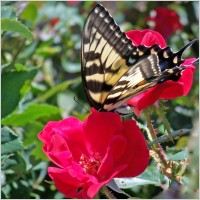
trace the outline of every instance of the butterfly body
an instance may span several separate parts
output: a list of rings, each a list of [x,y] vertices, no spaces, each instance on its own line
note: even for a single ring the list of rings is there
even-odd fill
[[[119,27],[114,20],[103,6],[98,3],[92,10],[87,18],[83,29],[82,42],[82,79],[86,95],[91,106],[100,111],[113,111],[121,107],[128,100],[134,96],[143,92],[154,86],[167,80],[172,80],[176,81],[181,75],[182,68],[179,67],[183,61],[181,57],[184,50],[190,46],[192,42],[188,44],[179,51],[175,53],[168,47],[163,49],[156,45],[149,47],[143,45],[135,46],[132,42]]]

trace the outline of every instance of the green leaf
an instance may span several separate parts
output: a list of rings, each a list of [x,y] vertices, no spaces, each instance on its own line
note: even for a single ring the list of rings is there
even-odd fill
[[[75,73],[80,72],[81,67],[79,63],[77,63],[69,62],[66,57],[62,57],[61,59],[62,65],[65,71],[69,72],[70,73]]]
[[[78,78],[75,79],[66,81],[59,84],[55,86],[50,89],[45,93],[37,98],[36,101],[37,102],[43,102],[47,100],[47,99],[51,97],[57,93],[61,91],[65,91],[71,84],[79,82],[81,80]]]
[[[82,114],[81,114],[78,112],[74,110],[72,113],[72,115],[79,119],[79,120],[84,121],[88,115],[88,113]]]
[[[15,183],[15,187],[13,186],[14,184],[12,184],[12,186],[10,194],[10,196],[11,194],[10,199],[31,199],[31,193],[33,189],[33,187],[32,189],[33,185],[30,185],[29,181],[25,181],[21,179],[17,180]]]
[[[137,178],[145,180],[156,183],[159,185],[160,183],[161,176],[160,172],[156,169],[156,166],[152,165],[148,167],[147,170],[146,170],[141,174],[138,176],[137,177]]]
[[[9,179],[7,175],[7,179],[14,180],[15,180],[20,177],[24,175],[26,171],[26,165],[25,161],[21,155],[22,154],[16,153],[18,154],[13,155],[7,159],[5,164],[4,168],[11,170],[10,171],[12,170],[15,175],[14,177],[12,173],[9,177]]]
[[[47,161],[49,160],[42,150],[43,143],[38,139],[38,135],[40,131],[44,128],[44,125],[42,123],[35,121],[32,122],[25,126],[24,139],[24,145],[27,147],[34,144],[35,146],[33,150],[29,153],[35,157],[35,159],[39,159]]]
[[[182,151],[180,152],[179,152],[171,156],[168,156],[168,160],[178,161],[179,160],[184,160],[188,158],[188,152],[186,151]]]
[[[32,150],[31,155],[35,157],[36,161],[38,159],[45,161],[49,161],[49,159],[43,151],[42,149],[43,145],[43,143],[38,139],[34,142],[36,143],[36,147]]]
[[[81,67],[79,63],[77,63],[67,62],[66,65],[63,65],[65,70],[70,73],[75,73],[80,72]]]
[[[15,66],[16,70],[19,71],[27,71],[27,67],[19,63],[16,63]]]
[[[166,117],[165,109],[166,109],[164,105],[163,106],[163,101],[161,100],[159,100],[159,107],[158,109],[155,105],[155,108],[158,114],[162,119],[164,127],[164,128],[167,132],[167,133],[173,142],[172,134],[171,129],[171,128],[170,124],[167,118]]]
[[[119,188],[116,183],[114,179],[112,179],[107,185],[108,187],[115,191],[115,192],[124,194],[128,196],[128,197],[132,197],[130,196],[126,193],[120,189]]]
[[[45,47],[39,47],[36,51],[36,53],[40,55],[45,57],[48,56],[58,54],[61,50],[61,48],[59,47],[49,47],[43,46]]]
[[[60,110],[57,107],[46,104],[41,105],[37,104],[31,104],[21,112],[17,113],[13,113],[2,120],[2,124],[6,125],[15,126],[23,126],[29,123],[42,117],[49,116],[57,114],[60,114]]]
[[[24,127],[24,145],[27,146],[31,145],[36,142],[36,139],[38,134],[44,127],[44,125],[40,122],[34,121],[32,121]]]
[[[9,6],[2,6],[1,9],[1,18],[15,18],[16,16],[15,12],[14,11],[13,7]]]
[[[34,53],[38,43],[36,42],[32,42],[31,44],[24,49],[24,51],[21,51],[19,54],[18,58],[21,59],[26,59],[32,55]]]
[[[61,91],[57,96],[57,104],[62,111],[62,116],[66,117],[70,115],[71,111],[74,109],[77,104],[74,99],[75,94],[71,92],[66,91],[65,93],[61,93]],[[66,106],[66,105],[70,105],[71,106]]]
[[[31,2],[31,3],[28,4],[21,15],[22,18],[26,20],[33,21],[36,19],[38,13],[37,8],[35,4]]]
[[[145,179],[139,178],[134,177],[136,178],[116,178],[114,179],[118,187],[122,189],[126,189],[134,187],[140,185],[146,185],[150,184],[155,185],[159,185],[159,183],[155,181]]]
[[[34,39],[32,34],[25,25],[24,26],[21,22],[14,19],[2,18],[1,21],[1,29],[4,31],[9,31],[20,34],[21,35],[25,37],[30,40]]]
[[[1,68],[2,70],[10,66],[11,63],[4,63],[6,64],[1,64]]]
[[[32,69],[34,70],[27,71],[13,72],[7,73],[3,73],[2,76],[2,87],[1,94],[2,102],[1,106],[2,112],[2,117],[4,117],[11,113],[17,106],[19,102],[21,96],[20,94],[20,90],[24,84],[26,80],[32,80],[35,76],[37,72],[37,69]]]
[[[2,146],[1,153],[2,155],[9,154],[23,149],[23,147],[22,143],[17,136],[12,130],[7,127],[3,127],[5,128],[2,128],[1,133],[1,148]]]
[[[156,166],[149,166],[143,173],[136,177],[132,178],[116,178],[114,179],[119,188],[124,189],[132,188],[136,186],[149,185],[149,184],[153,185],[157,185],[158,186],[162,185],[161,180],[162,182],[161,178],[165,176],[161,176],[160,172],[157,169],[156,171]]]
[[[18,138],[16,134],[9,128],[7,127],[3,127],[1,130],[1,144],[3,144],[16,139]]]

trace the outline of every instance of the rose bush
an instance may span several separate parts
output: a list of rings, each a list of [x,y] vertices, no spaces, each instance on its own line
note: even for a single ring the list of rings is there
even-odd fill
[[[49,175],[54,182],[58,190],[64,194],[68,198],[93,198],[97,193],[101,187],[109,182],[114,178],[119,177],[133,177],[138,175],[144,171],[148,165],[149,159],[149,152],[142,134],[139,128],[134,120],[121,121],[119,114],[108,112],[101,112],[93,111],[86,119],[84,123],[73,117],[67,118],[58,122],[53,121],[48,123],[45,127],[39,134],[39,139],[44,142],[43,150],[45,153],[58,167],[49,167],[48,170]]]
[[[147,17],[148,22],[149,21],[154,22],[154,30],[158,32],[166,39],[168,39],[174,32],[182,30],[183,26],[180,22],[179,16],[174,10],[168,9],[161,7],[159,7],[155,9],[155,14],[156,15]]]
[[[191,64],[197,59],[193,58],[189,58],[191,59],[186,59],[181,65],[181,66],[185,66],[186,68],[182,73],[182,75],[178,81],[175,81],[169,80],[163,83],[159,84],[143,93],[136,96],[127,102],[127,104],[134,106],[137,114],[138,116],[142,110],[149,106],[153,104],[159,99],[165,99],[167,100],[172,99],[183,96],[186,96],[189,92],[191,88],[193,81],[193,75],[195,71],[195,67]],[[164,38],[157,32],[150,30],[145,30],[141,31],[137,30],[133,30],[126,32],[126,34],[132,41],[136,46],[140,45],[151,46],[155,44],[157,44],[162,48],[166,47],[166,44]]]

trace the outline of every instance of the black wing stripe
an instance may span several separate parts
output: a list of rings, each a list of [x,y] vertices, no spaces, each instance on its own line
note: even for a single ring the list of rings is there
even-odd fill
[[[97,93],[105,91],[105,92],[109,92],[112,88],[114,86],[104,83],[105,82],[101,82],[96,80],[89,80],[88,83],[88,90],[89,90],[94,93]]]
[[[89,44],[91,39],[91,35],[93,24],[94,26],[94,22],[96,18],[97,16],[98,18],[98,13],[101,9],[101,8],[98,4],[90,13],[88,17],[84,26],[83,39],[84,44]]]
[[[103,10],[101,10],[97,15],[97,16],[94,21],[93,24],[93,28],[97,30],[98,30],[99,33],[103,33],[99,30],[101,30],[100,27],[105,26],[104,19],[104,17],[108,14],[107,11]],[[97,32],[95,32],[93,36],[94,37],[91,37],[90,43],[94,42],[93,41],[96,37]],[[92,31],[94,29],[91,29],[91,33]]]
[[[85,75],[88,76],[96,74],[106,74],[104,73],[109,74],[113,74],[113,75],[117,73],[118,73],[118,72],[120,68],[114,69],[113,70],[110,66],[110,68],[106,68],[104,72],[103,67],[99,67],[96,63],[91,64],[90,66],[85,68]],[[121,66],[124,64],[119,65]],[[101,65],[103,66],[103,64]]]
[[[98,14],[98,15],[95,20],[94,22],[94,26],[96,29],[96,31],[92,40],[90,43],[91,44],[90,47],[90,52],[91,50],[91,45],[95,42],[93,41],[97,39],[96,38],[97,34],[101,34],[105,35],[112,36],[112,34],[109,34],[110,33],[112,33],[109,28],[109,26],[110,28],[109,20],[108,20],[107,21],[107,24],[103,17],[103,15],[106,19],[109,19],[109,16],[110,17],[108,12],[102,7],[101,9],[102,9]],[[100,38],[98,42],[96,42],[96,46],[95,51],[100,41]],[[108,27],[107,29],[102,28],[102,29],[99,28],[103,26],[104,28],[105,26]],[[117,29],[118,28],[116,24],[114,27],[114,29]],[[114,20],[113,19],[111,20],[110,20],[113,24],[114,22]],[[106,34],[107,33],[108,31],[108,34]],[[107,39],[106,37],[105,39]]]
[[[84,28],[84,35],[83,42],[84,40],[84,45],[88,44],[89,45],[88,47],[88,51],[86,52],[90,52],[91,46],[92,44],[94,47],[94,40],[97,33],[95,30],[95,24],[99,24],[101,19],[102,22],[102,20],[103,19],[99,18],[99,12],[100,14],[102,10],[101,5],[100,7],[99,5],[95,7],[90,13],[90,15],[89,15],[87,20],[86,21]],[[88,58],[88,57],[84,57],[86,61]],[[93,60],[91,56],[90,55],[90,60]],[[96,41],[96,46],[98,42],[99,41]],[[86,51],[85,49],[84,47],[84,51]],[[89,57],[89,54],[88,55]]]
[[[103,68],[99,67],[96,63],[94,63],[89,67],[85,68],[85,74],[86,76],[90,76],[96,74],[104,74]]]
[[[105,39],[109,41],[107,42],[114,47],[112,48],[116,49],[114,50],[121,53],[125,55],[126,53],[126,51],[121,51],[121,47],[126,43],[129,43],[129,47],[131,43],[131,47],[132,46],[132,42],[126,36],[115,23],[113,19],[111,17],[107,11],[103,10],[98,13],[99,16],[103,13],[104,13],[103,15],[105,18],[103,21],[102,18],[103,17],[97,17],[96,16],[95,21],[94,23],[96,28],[97,28],[97,32],[103,34]],[[101,28],[103,25],[105,28],[106,24],[108,26],[109,24],[109,28],[107,29],[103,29],[103,31]],[[112,52],[107,52],[107,55],[110,55],[108,54]],[[96,20],[100,18],[101,20]],[[114,46],[115,44],[118,46]],[[103,32],[104,30],[106,31],[104,32]],[[111,33],[113,34],[110,34]],[[110,37],[107,37],[108,36]]]
[[[100,59],[101,58],[101,54],[93,51],[89,52],[84,53],[84,57],[88,59],[84,59],[87,61],[85,62],[90,61],[97,59]]]

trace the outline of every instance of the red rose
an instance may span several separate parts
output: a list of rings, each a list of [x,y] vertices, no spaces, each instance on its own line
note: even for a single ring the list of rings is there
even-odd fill
[[[147,46],[151,46],[155,44],[157,44],[162,48],[166,47],[166,44],[164,39],[158,32],[151,30],[146,29],[141,31],[139,30],[133,30],[126,32],[126,35],[131,39],[135,46],[143,45]]]
[[[154,28],[154,30],[158,32],[166,39],[168,39],[175,31],[179,31],[182,30],[183,26],[180,22],[179,16],[174,10],[168,9],[161,7],[159,7],[155,9],[155,16],[150,16],[146,19],[149,21],[153,21],[155,23]]]
[[[181,66],[185,66],[187,67],[182,73],[182,75],[179,80],[175,82],[176,81],[169,80],[163,83],[159,84],[145,92],[134,97],[130,100],[126,102],[128,104],[134,106],[138,115],[141,111],[142,110],[149,106],[153,104],[159,99],[171,99],[183,96],[186,96],[189,92],[191,88],[193,80],[193,74],[195,70],[195,67],[191,64],[197,59],[193,58],[189,58],[191,59],[186,59]],[[143,45],[150,46],[157,44],[162,48],[166,47],[165,41],[164,40],[160,34],[154,31],[150,30],[139,31],[137,30],[134,30],[126,32],[126,34],[133,42],[136,46],[143,44]]]
[[[139,128],[134,120],[121,121],[119,114],[108,112],[99,112],[95,111],[88,116],[86,120],[82,122],[72,116],[58,122],[49,122],[45,127],[43,131],[39,133],[39,137],[44,143],[43,150],[45,153],[58,167],[49,167],[48,170],[49,175],[53,180],[58,190],[67,196],[67,198],[93,198],[97,193],[101,187],[109,182],[114,178],[119,177],[133,177],[138,175],[144,171],[148,165],[149,159],[149,153],[143,136]]]
[[[58,17],[54,17],[56,18],[52,18],[50,21],[51,26],[52,24],[52,27],[56,25],[60,20]]]
[[[66,3],[70,6],[76,6],[82,2],[80,1],[66,1]]]

